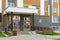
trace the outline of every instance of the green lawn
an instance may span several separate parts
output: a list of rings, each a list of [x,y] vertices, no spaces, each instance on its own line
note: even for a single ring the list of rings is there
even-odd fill
[[[2,33],[1,31],[0,33],[0,37],[5,37]]]
[[[60,33],[52,32],[36,32],[37,34],[48,35],[59,35],[60,37]]]
[[[8,32],[5,32],[3,33],[9,36],[14,36],[12,34]]]
[[[60,39],[54,39],[56,40],[60,40]]]
[[[8,38],[9,36],[14,36],[10,33],[9,32],[4,32],[2,33],[2,32],[0,32],[0,37],[6,37],[4,34],[8,35]],[[3,33],[5,33],[3,34]]]

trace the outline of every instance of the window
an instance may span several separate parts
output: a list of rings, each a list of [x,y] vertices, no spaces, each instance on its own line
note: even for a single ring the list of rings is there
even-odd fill
[[[14,5],[14,0],[8,0],[8,5],[9,7],[13,7]]]
[[[58,8],[56,7],[54,7],[54,13],[57,13],[58,12]]]
[[[0,13],[0,23],[2,20],[2,13]]]
[[[48,11],[48,6],[47,6],[43,9],[46,11]]]
[[[58,2],[58,0],[53,0],[53,2]]]
[[[58,18],[56,18],[52,17],[52,23],[58,23]]]

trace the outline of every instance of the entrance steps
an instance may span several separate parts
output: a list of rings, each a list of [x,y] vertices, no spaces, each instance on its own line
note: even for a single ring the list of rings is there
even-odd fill
[[[32,34],[36,34],[36,32],[34,31],[19,31],[18,30],[17,35],[23,35],[26,34],[24,35]]]

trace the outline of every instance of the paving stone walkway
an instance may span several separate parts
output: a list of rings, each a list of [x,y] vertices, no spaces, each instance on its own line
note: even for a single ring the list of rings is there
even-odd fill
[[[0,40],[53,40],[53,38],[51,37],[46,36],[42,35],[34,35],[30,34],[32,35],[24,35],[14,36],[10,37],[0,38]]]
[[[16,33],[19,35],[15,36],[9,37],[0,38],[0,40],[54,40],[56,38],[60,38],[60,36],[53,36],[43,35],[37,34],[33,31],[29,32],[31,31],[20,31]]]

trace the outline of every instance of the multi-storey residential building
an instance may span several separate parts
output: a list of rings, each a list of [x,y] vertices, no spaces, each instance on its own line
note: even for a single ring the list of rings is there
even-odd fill
[[[50,27],[52,27],[52,29],[57,30],[59,30],[60,29],[59,20],[60,20],[59,17],[59,12],[60,14],[59,9],[59,0],[51,0],[49,4],[50,6]]]
[[[36,29],[41,29],[41,30],[45,28],[46,26],[49,28],[55,29],[53,30],[59,29],[60,24],[59,26],[60,23],[59,22],[60,18],[59,11],[59,0],[0,0],[0,26],[3,26],[3,28],[8,28],[9,29],[10,28],[15,29],[16,27],[14,26],[18,26],[17,30],[18,29],[19,29],[23,30],[24,27],[24,30],[29,30],[31,29],[29,28],[33,29],[31,28]],[[12,27],[9,27],[10,24]],[[42,27],[45,26],[44,28]],[[49,26],[47,26],[47,25],[48,25]],[[36,26],[36,27],[35,28],[35,26]],[[37,28],[37,26],[38,26],[38,27]]]

